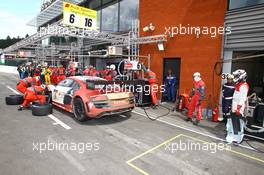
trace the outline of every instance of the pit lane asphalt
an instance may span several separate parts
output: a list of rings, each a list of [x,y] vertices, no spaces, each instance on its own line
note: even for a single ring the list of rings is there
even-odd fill
[[[264,155],[245,148],[234,146],[231,147],[232,151],[220,151],[213,153],[206,151],[177,151],[173,152],[166,149],[169,144],[189,141],[197,143],[210,142],[219,143],[220,141],[204,135],[212,135],[216,137],[223,138],[224,133],[215,129],[222,130],[224,128],[217,125],[212,126],[203,121],[201,125],[197,127],[183,121],[180,115],[174,114],[164,118],[168,123],[172,123],[178,126],[194,129],[196,133],[158,121],[153,122],[147,119],[143,114],[141,110],[137,109],[129,116],[116,116],[87,121],[81,124],[75,121],[71,115],[55,108],[53,115],[71,128],[67,130],[59,125],[53,125],[54,121],[47,117],[33,117],[30,110],[22,111],[17,111],[17,106],[7,106],[5,103],[5,97],[14,93],[6,87],[9,86],[14,89],[18,80],[15,75],[0,73],[0,139],[0,174],[85,174],[108,174],[119,175],[129,174],[133,175],[142,174],[238,174],[253,174],[258,175],[263,173],[264,169]],[[33,143],[43,143],[93,143],[99,143],[99,150],[87,151],[80,153],[76,151],[54,150],[40,152],[34,149]],[[257,146],[263,146],[260,142]]]

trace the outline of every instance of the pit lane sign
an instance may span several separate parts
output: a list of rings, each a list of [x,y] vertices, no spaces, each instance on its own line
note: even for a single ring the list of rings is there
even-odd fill
[[[96,30],[97,12],[94,10],[93,10],[72,4],[67,2],[63,2],[63,24],[67,26],[72,26],[80,28],[88,29],[89,30]]]

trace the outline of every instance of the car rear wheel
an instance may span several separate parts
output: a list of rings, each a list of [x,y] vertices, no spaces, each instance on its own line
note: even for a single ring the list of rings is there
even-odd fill
[[[73,102],[73,112],[75,117],[78,121],[82,122],[87,120],[86,112],[85,109],[84,104],[81,98],[75,98]]]
[[[11,95],[5,98],[7,106],[8,105],[19,105],[23,103],[24,99],[22,95]]]

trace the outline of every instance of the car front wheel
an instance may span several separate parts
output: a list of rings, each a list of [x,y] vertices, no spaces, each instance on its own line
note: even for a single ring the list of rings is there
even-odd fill
[[[82,122],[87,120],[86,112],[85,109],[84,104],[81,98],[75,98],[73,102],[73,112],[75,117],[78,121]]]

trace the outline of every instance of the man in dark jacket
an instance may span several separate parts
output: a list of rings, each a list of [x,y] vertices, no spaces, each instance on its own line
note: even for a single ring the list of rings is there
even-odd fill
[[[223,119],[224,117],[223,121],[226,125],[227,119],[228,118],[229,118],[231,114],[232,101],[234,92],[235,89],[233,80],[233,76],[232,74],[228,74],[227,78],[227,82],[223,85],[222,90],[222,105]]]

